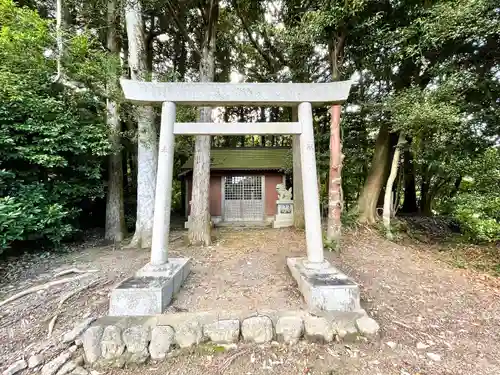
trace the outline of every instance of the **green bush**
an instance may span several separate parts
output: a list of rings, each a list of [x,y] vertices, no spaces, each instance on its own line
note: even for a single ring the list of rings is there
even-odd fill
[[[477,242],[489,242],[500,241],[500,195],[488,194],[461,193],[454,199],[450,202],[453,206],[452,211],[452,216],[457,220],[460,225],[461,231],[470,239]]]
[[[48,195],[41,185],[35,186],[23,189],[20,193],[18,197],[0,197],[0,253],[5,249],[9,247],[12,242],[33,239],[46,239],[53,243],[58,243],[67,235],[73,231],[72,225],[67,224],[68,219],[72,217],[73,213],[64,208],[61,204],[49,202]]]
[[[441,213],[452,217],[458,222],[461,232],[469,239],[475,242],[491,242],[500,241],[500,192],[498,188],[500,184],[500,149],[496,147],[489,147],[472,159],[463,158],[461,168],[463,175],[458,191],[454,197],[442,200],[438,207]]]
[[[43,239],[56,243],[72,232],[78,217],[78,207],[82,201],[104,196],[102,173],[103,158],[109,151],[105,114],[104,101],[97,90],[76,90],[53,80],[56,72],[56,63],[53,56],[46,52],[55,50],[55,38],[51,31],[49,21],[41,19],[37,13],[27,8],[17,8],[11,0],[0,0],[0,95],[0,253],[16,241]],[[94,64],[103,64],[106,60],[104,53],[94,49],[97,43],[83,42],[88,36],[81,34],[77,40],[68,41],[65,59],[71,61],[77,56],[80,64],[72,64],[68,74],[87,85],[104,88],[102,76],[98,77],[91,73],[99,70]]]

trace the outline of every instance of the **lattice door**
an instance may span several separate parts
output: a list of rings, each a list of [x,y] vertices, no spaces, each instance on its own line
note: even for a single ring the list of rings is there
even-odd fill
[[[262,176],[228,176],[224,178],[224,220],[229,221],[260,221],[264,219],[264,199],[263,180]]]

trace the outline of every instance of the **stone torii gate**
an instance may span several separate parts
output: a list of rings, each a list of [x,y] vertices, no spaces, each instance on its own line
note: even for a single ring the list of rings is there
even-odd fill
[[[357,286],[324,260],[313,126],[312,105],[340,104],[347,99],[351,85],[350,81],[326,83],[154,83],[121,79],[121,84],[126,99],[138,105],[162,105],[160,138],[150,263],[137,272],[136,277],[125,281],[111,294],[110,315],[143,315],[161,313],[170,302],[173,294],[177,293],[189,272],[189,259],[168,258],[168,252],[174,153],[174,136],[179,134],[202,135],[290,134],[299,136],[305,218],[307,258],[288,258],[288,264],[307,302],[317,307],[328,310],[350,310],[359,308],[359,294]],[[298,122],[267,123],[176,123],[176,104],[198,106],[236,106],[240,105],[271,106],[298,106]],[[339,285],[339,280],[346,280],[340,283],[349,289],[349,295],[340,302],[336,291],[335,303],[325,302],[325,290],[320,290],[320,303],[315,295],[321,285],[330,287]],[[358,302],[353,304],[351,300],[353,287]],[[138,300],[144,308],[136,308]]]

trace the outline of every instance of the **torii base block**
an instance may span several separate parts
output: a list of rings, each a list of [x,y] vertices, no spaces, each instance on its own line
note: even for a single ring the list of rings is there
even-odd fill
[[[359,287],[356,283],[325,260],[322,265],[311,268],[308,263],[307,258],[287,258],[287,264],[291,274],[296,281],[306,303],[311,310],[331,311],[352,312],[361,311],[360,300],[360,292]]]
[[[135,316],[154,315],[163,313],[179,290],[190,272],[190,258],[170,258],[166,264],[156,267],[149,264],[137,272],[135,276],[128,278],[112,290],[110,298],[109,313],[110,316]]]

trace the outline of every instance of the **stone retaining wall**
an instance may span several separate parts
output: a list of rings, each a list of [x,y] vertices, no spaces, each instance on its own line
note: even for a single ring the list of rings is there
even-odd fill
[[[372,338],[378,334],[379,325],[362,310],[360,312],[311,314],[306,312],[298,311],[220,312],[185,313],[168,314],[146,317],[103,317],[93,322],[77,340],[81,340],[86,364],[96,367],[122,367],[128,364],[141,364],[149,359],[162,361],[174,347],[186,348],[209,341],[215,344],[231,344],[239,341],[260,344],[276,340],[288,344],[292,344],[303,338],[314,342],[327,343],[336,339],[350,341],[355,341],[361,337]]]
[[[88,318],[78,323],[57,340],[56,351],[50,354],[38,351],[13,363],[4,370],[2,375],[14,375],[26,370],[44,375],[92,375],[91,367],[121,367],[132,364],[136,365],[151,360],[159,361],[164,359],[173,348],[186,348],[202,343],[211,342],[217,345],[233,344],[241,340],[250,343],[261,344],[276,340],[288,344],[293,344],[302,339],[324,343],[336,340],[355,341],[375,338],[378,334],[379,326],[375,321],[367,316],[364,309],[356,312],[332,313],[320,312],[314,314],[303,311],[282,311],[261,310],[255,311],[182,313],[137,317],[103,317],[96,320]]]

